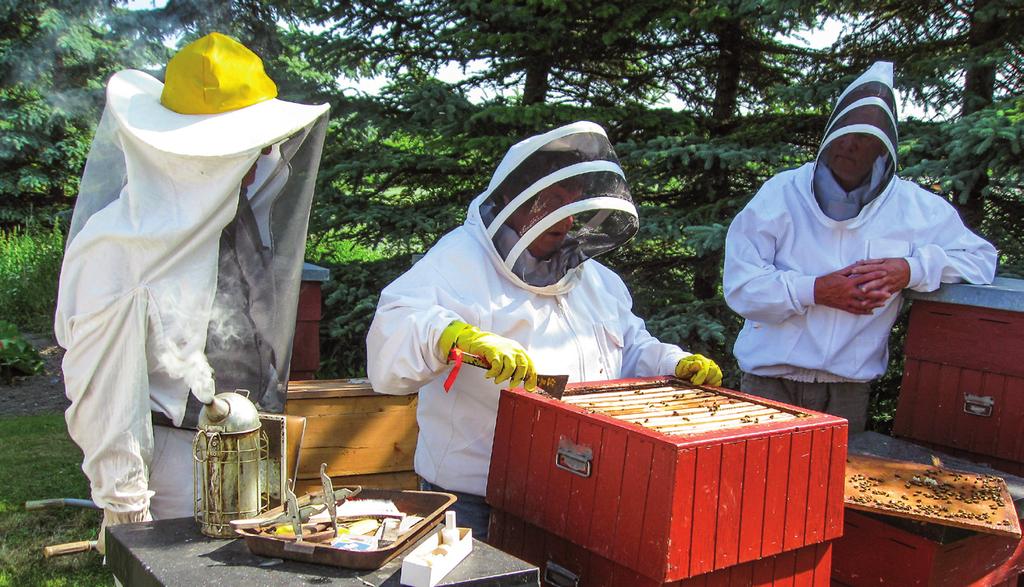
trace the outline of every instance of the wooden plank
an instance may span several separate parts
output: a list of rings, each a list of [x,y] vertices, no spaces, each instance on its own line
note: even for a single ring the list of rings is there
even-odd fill
[[[620,587],[614,582],[615,564],[611,561],[592,552],[591,551],[588,566],[588,575],[585,582],[581,582],[581,585],[592,585],[595,587]]]
[[[690,574],[697,575],[713,571],[715,562],[715,537],[717,517],[716,513],[718,505],[720,471],[722,458],[722,445],[699,446],[696,450],[697,454],[693,522],[693,535],[691,545]]]
[[[1000,417],[1007,425],[1001,425],[999,431],[998,448],[994,456],[1024,464],[1024,410],[1024,379],[1017,377],[1007,377],[1005,391],[1005,400],[1001,410],[1004,415]]]
[[[953,413],[954,423],[951,430],[947,432],[948,445],[968,450],[973,450],[975,436],[983,434],[992,429],[993,419],[989,417],[981,417],[967,413],[964,408],[967,394],[976,395],[982,395],[982,373],[973,369],[965,368],[960,370],[958,388],[958,409]]]
[[[603,432],[599,455],[595,455],[596,471],[597,477],[595,493],[595,505],[592,515],[590,534],[587,544],[595,545],[594,550],[601,556],[612,559],[612,541],[609,537],[614,536],[616,513],[619,509],[627,440],[627,434],[624,429],[616,427],[606,427]]]
[[[596,489],[596,475],[595,468],[602,464],[592,460],[590,477],[574,476],[571,481],[568,514],[570,522],[567,526],[565,536],[570,542],[576,544],[590,548],[589,540],[591,520],[594,514],[594,505]],[[582,420],[579,425],[578,434],[578,446],[590,448],[593,455],[597,455],[601,446],[602,434],[602,427],[590,421]],[[555,447],[551,447],[548,453],[548,471],[553,470]]]
[[[808,486],[806,509],[806,525],[804,531],[804,544],[814,544],[823,540],[828,496],[828,491],[830,455],[832,447],[832,428],[820,428],[812,431],[812,440]]]
[[[795,555],[793,579],[793,587],[814,587],[816,564],[818,558],[815,545],[812,545],[795,550]]]
[[[814,576],[814,587],[830,587],[832,584],[832,558],[833,546],[832,542],[825,542],[815,545],[817,555]]]
[[[688,448],[678,450],[673,489],[672,508],[670,514],[670,544],[668,575],[673,576],[689,576],[690,553],[694,530],[693,519],[693,498],[696,485],[696,450]]]
[[[559,536],[564,536],[565,528],[568,522],[567,511],[572,480],[574,474],[561,469],[553,469],[548,477],[549,481],[546,487],[548,494],[545,499],[545,512],[542,527]],[[577,431],[579,419],[578,415],[559,410],[556,421],[554,437],[556,445],[563,437],[574,443],[577,443]]]
[[[728,585],[731,587],[748,587],[753,584],[754,579],[753,574],[754,568],[754,564],[748,562],[744,564],[739,564],[729,569],[729,581]]]
[[[373,473],[405,471],[411,469],[416,442],[415,436],[411,435],[401,441],[378,446],[362,443],[340,447],[302,447],[300,454],[298,477],[303,478],[318,476],[321,463],[327,463],[327,473],[332,476],[369,474]]]
[[[917,419],[919,410],[917,405],[922,396],[921,390],[920,371],[921,361],[910,357],[905,357],[904,369],[893,427],[893,431],[896,436],[913,437],[914,431],[919,425]]]
[[[507,470],[512,439],[511,435],[515,401],[514,396],[503,391],[499,397],[499,401],[495,427],[495,433],[492,448],[491,464],[489,469],[486,496],[489,505],[500,510],[507,509],[505,505]]]
[[[766,479],[769,438],[759,438],[747,441],[742,488],[742,504],[738,551],[738,561],[743,562],[755,560],[761,557],[762,529],[766,491]]]
[[[805,545],[805,535],[807,508],[808,486],[810,470],[811,431],[793,433],[790,455],[788,498],[786,509],[785,530],[783,545],[784,550],[793,550]]]
[[[368,379],[356,379],[311,380],[299,381],[288,381],[286,401],[311,399],[316,398],[340,398],[370,396],[378,396],[391,397],[384,394],[380,394],[374,391]]]
[[[536,412],[536,408],[533,403],[517,398],[513,405],[509,455],[504,482],[506,486],[505,491],[505,511],[516,517],[525,519],[525,511],[528,502],[527,497],[528,489],[526,485],[530,446],[528,440],[531,436]]]
[[[378,489],[396,489],[419,490],[419,478],[413,470],[394,473],[382,473],[367,475],[341,476],[332,477],[332,482],[336,487],[349,486],[359,486]],[[318,476],[317,478],[299,479],[295,480],[295,494],[300,496],[311,491],[321,489],[321,482]]]
[[[1017,538],[1022,537],[1019,521],[1004,480],[999,477],[982,475],[904,461],[896,461],[857,454],[848,456],[846,471],[845,503],[848,508],[947,526],[962,528],[984,533]]]
[[[531,436],[517,436],[512,442],[529,443],[529,459],[525,470],[514,469],[526,478],[527,501],[522,510],[524,520],[531,524],[542,525],[548,506],[549,493],[544,490],[531,490],[531,488],[546,488],[549,479],[555,469],[555,457],[558,446],[555,431],[557,414],[555,410],[541,408],[536,411],[533,421]]]
[[[793,551],[789,551],[778,554],[774,558],[774,573],[772,587],[793,587],[793,579],[796,568],[796,553]]]
[[[832,540],[842,536],[844,511],[845,474],[847,451],[848,428],[846,424],[831,427],[832,433],[832,446],[830,454],[828,482],[828,500],[826,506],[826,511],[824,535],[824,540]]]
[[[399,443],[415,442],[418,432],[415,410],[403,410],[386,412],[371,415],[363,414],[343,414],[307,418],[307,424],[301,448],[358,447],[364,446],[369,447]]]
[[[636,570],[642,536],[645,508],[651,505],[647,499],[653,452],[653,443],[636,435],[632,435],[627,440],[626,459],[623,475],[621,505],[615,514],[617,518],[615,533],[615,546],[612,551],[614,560]]]
[[[285,406],[285,414],[303,416],[311,418],[344,414],[377,414],[391,410],[416,412],[417,396],[380,396],[365,396],[316,398],[296,400],[289,400]]]
[[[735,565],[738,561],[739,538],[741,519],[741,499],[743,491],[743,479],[745,464],[746,442],[735,442],[722,445],[722,457],[720,473],[715,542],[715,569],[721,569]]]
[[[785,523],[785,514],[787,497],[790,456],[791,434],[771,436],[769,444],[764,514],[763,535],[761,557],[768,557],[782,552]]]
[[[654,444],[654,452],[650,468],[650,480],[648,486],[647,505],[645,509],[637,569],[643,574],[651,577],[671,580],[675,578],[669,572],[669,541],[673,516],[665,514],[672,512],[673,485],[676,475],[676,447],[670,444]]]
[[[932,440],[940,442],[948,443],[948,438],[954,427],[957,412],[962,410],[963,398],[960,389],[959,379],[962,370],[958,366],[950,365],[940,365],[936,386],[933,390],[935,401],[934,407],[929,410],[932,417],[933,431]]]
[[[941,408],[933,392],[937,387],[940,375],[940,365],[930,362],[920,361],[918,386],[913,390],[915,394],[920,394],[921,398],[916,405],[916,409],[919,415],[915,417],[916,427],[907,435],[911,438],[926,440],[935,438],[937,433],[941,439],[942,430],[935,427],[935,423],[932,412]],[[927,408],[922,407],[927,404]]]
[[[775,557],[771,556],[757,560],[751,563],[753,566],[753,579],[751,585],[753,587],[770,587],[774,585],[775,567]]]
[[[1021,326],[1024,318],[1021,313],[973,306],[916,300],[913,304],[906,348],[907,356],[950,365],[969,365],[980,371],[987,371],[1016,376],[1024,376],[1024,363],[1019,358],[1024,345],[1024,330]]]
[[[1005,419],[1009,425],[1009,420],[1020,421],[1022,413],[1010,414],[1005,411],[1005,383],[1007,378],[1001,374],[987,372],[983,374],[980,395],[992,398],[994,403],[991,417],[974,416],[976,420],[985,419],[984,423],[975,424],[977,429],[971,445],[971,451],[985,455],[995,455],[998,450],[998,440],[1000,431]]]

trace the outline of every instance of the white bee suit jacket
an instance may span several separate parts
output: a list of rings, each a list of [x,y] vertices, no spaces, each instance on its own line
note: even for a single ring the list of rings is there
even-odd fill
[[[106,108],[85,171],[61,273],[55,327],[58,343],[67,350],[63,363],[66,392],[72,404],[65,415],[71,437],[84,451],[83,469],[91,483],[93,501],[113,512],[144,511],[151,495],[147,483],[153,450],[152,413],[164,414],[175,426],[182,424],[190,391],[207,402],[216,390],[212,372],[204,354],[217,291],[222,232],[237,215],[241,180],[260,156],[261,148],[324,125],[327,106],[306,106],[271,100],[221,115],[178,115],[159,106],[160,82],[141,72],[128,70],[116,74],[108,84]]]
[[[746,319],[734,349],[742,370],[756,375],[804,380],[808,373],[826,371],[841,381],[868,381],[883,375],[888,361],[887,341],[903,297],[897,293],[871,315],[857,315],[814,303],[814,280],[863,259],[893,257],[906,259],[910,267],[909,289],[931,291],[950,282],[990,283],[994,276],[997,255],[993,246],[967,229],[952,206],[942,198],[898,177],[856,217],[846,221],[834,221],[823,213],[810,190],[814,162],[782,173],[769,180],[734,220],[727,234],[724,287],[727,304]]]
[[[418,420],[420,429],[415,460],[416,472],[430,482],[449,490],[484,496],[493,438],[500,387],[484,377],[485,370],[464,365],[448,393],[442,387],[451,367],[437,346],[443,330],[455,319],[517,341],[527,350],[539,373],[568,375],[571,382],[672,374],[678,361],[689,354],[674,345],[661,343],[646,331],[643,321],[631,312],[632,301],[624,282],[610,270],[591,258],[569,271],[563,279],[546,286],[530,286],[511,271],[497,251],[479,213],[490,192],[484,192],[470,204],[466,223],[443,237],[421,260],[383,290],[367,339],[368,373],[375,391],[391,394],[419,393]],[[503,166],[516,154],[514,146]],[[499,178],[506,170],[499,166]]]

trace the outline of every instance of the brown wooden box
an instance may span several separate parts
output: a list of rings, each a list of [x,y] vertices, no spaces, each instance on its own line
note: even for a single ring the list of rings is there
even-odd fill
[[[974,306],[919,300],[914,300],[905,348],[906,360],[899,402],[894,423],[894,434],[943,448],[1016,474],[1024,474],[1024,313]]]
[[[285,414],[305,416],[307,424],[300,452],[295,494],[299,495],[320,486],[319,471],[321,463],[328,463],[327,471],[336,485],[357,485],[385,489],[417,489],[418,479],[414,472],[413,459],[418,431],[416,420],[417,395],[394,396],[375,393],[367,380],[355,379],[340,380],[292,381],[289,385]]]
[[[693,408],[668,408],[678,414],[644,419],[633,422],[522,390],[508,390],[501,392],[486,500],[496,508],[662,584],[680,580],[834,539],[841,534],[847,423],[842,419],[719,388],[698,388],[676,379],[653,378],[570,385],[563,400],[576,401],[580,393],[591,397],[628,395],[612,402],[670,404],[697,399]],[[662,432],[650,427],[672,418],[693,424],[691,431]]]

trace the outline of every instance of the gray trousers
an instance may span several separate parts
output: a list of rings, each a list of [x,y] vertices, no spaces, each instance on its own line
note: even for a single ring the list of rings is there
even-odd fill
[[[854,434],[865,431],[870,395],[870,383],[862,382],[829,383],[813,382],[802,382],[779,378],[763,377],[744,372],[741,378],[740,390],[749,394],[841,417],[849,420],[849,433]]]

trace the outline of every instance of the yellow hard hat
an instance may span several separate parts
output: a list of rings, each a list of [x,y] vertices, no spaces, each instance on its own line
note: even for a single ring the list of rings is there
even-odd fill
[[[160,99],[162,106],[180,114],[216,114],[235,110],[277,97],[277,86],[265,72],[262,60],[254,53],[236,40],[219,33],[213,32],[183,47],[167,64],[165,82]]]

